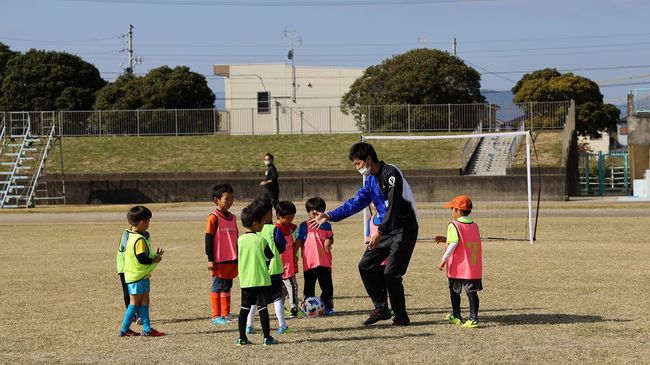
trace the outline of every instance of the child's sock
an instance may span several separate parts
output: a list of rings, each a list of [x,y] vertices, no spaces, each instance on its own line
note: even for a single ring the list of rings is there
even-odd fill
[[[247,340],[246,329],[247,324],[246,323],[246,318],[248,318],[250,312],[253,312],[249,308],[241,307],[238,320],[239,334],[239,338],[243,340]]]
[[[257,310],[257,305],[252,305],[248,314],[247,313],[246,325],[250,327],[252,327],[255,314]]]
[[[126,308],[121,328],[121,331],[124,332],[128,331],[129,328],[133,318],[136,313],[137,309],[138,308],[134,305],[128,304],[130,305]]]
[[[274,307],[277,319],[278,319],[279,325],[281,327],[287,327],[286,318],[285,320],[284,306],[282,298],[280,298],[275,301],[274,302]]]
[[[211,292],[210,299],[211,306],[212,310],[212,316],[213,318],[217,318],[221,313],[220,298],[220,293]]]
[[[270,336],[270,323],[268,311],[266,306],[263,307],[258,310],[262,329],[264,338],[269,338]]]
[[[221,316],[226,317],[230,314],[230,303],[231,297],[230,292],[221,292],[220,298],[221,306]]]
[[[150,320],[149,315],[149,306],[147,305],[142,305],[141,304],[139,314],[140,312],[140,317],[142,321],[143,331],[148,333],[151,332]]]

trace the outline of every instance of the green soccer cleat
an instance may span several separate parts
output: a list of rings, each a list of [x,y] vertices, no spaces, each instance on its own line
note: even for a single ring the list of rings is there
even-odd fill
[[[477,320],[473,320],[469,319],[464,323],[463,323],[461,327],[464,328],[478,328],[479,326],[478,322]]]
[[[219,317],[212,319],[212,323],[215,324],[223,325],[231,323],[230,322],[230,321],[224,317],[220,316]]]
[[[239,346],[244,346],[249,344],[248,340],[243,339],[239,338],[238,338],[236,342],[236,345]]]
[[[269,338],[264,338],[263,343],[264,346],[268,346],[278,344],[278,341],[275,339],[271,337],[267,337]]]
[[[452,314],[447,314],[445,318],[450,324],[458,325],[462,325],[462,318],[458,318],[456,317]]]
[[[283,326],[285,327],[280,327],[277,329],[277,333],[282,335],[283,334],[289,334],[294,333],[294,330],[287,326]]]

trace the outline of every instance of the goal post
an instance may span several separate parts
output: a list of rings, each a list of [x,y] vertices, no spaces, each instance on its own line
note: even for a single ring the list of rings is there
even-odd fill
[[[418,170],[402,170],[414,194],[420,222],[420,240],[432,240],[435,235],[445,235],[447,224],[451,219],[449,210],[441,207],[456,195],[465,194],[472,198],[474,208],[470,216],[479,224],[482,240],[528,241],[532,245],[536,238],[537,216],[533,214],[539,204],[540,180],[533,181],[531,157],[531,135],[529,131],[516,131],[488,133],[424,135],[362,135],[361,141],[372,144],[380,157],[402,169],[400,162],[410,161],[409,165],[419,165]],[[364,236],[369,212],[364,210]],[[412,151],[410,155],[401,154],[400,150]],[[537,200],[532,198],[537,190]]]

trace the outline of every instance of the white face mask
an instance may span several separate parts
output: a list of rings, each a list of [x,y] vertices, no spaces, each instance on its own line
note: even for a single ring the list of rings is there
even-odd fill
[[[264,160],[264,164],[267,166],[271,165],[272,164],[272,160]]]
[[[371,171],[365,166],[359,169],[358,170],[358,171],[361,175],[366,177],[370,175]]]

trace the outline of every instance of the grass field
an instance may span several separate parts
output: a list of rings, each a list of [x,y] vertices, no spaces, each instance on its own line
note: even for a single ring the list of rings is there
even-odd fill
[[[64,168],[66,173],[97,173],[141,171],[144,163],[149,172],[221,171],[259,171],[262,167],[262,157],[268,151],[276,156],[276,165],[280,171],[313,170],[336,170],[349,169],[350,165],[346,155],[349,146],[360,140],[361,134],[330,134],[324,135],[207,136],[123,137],[64,137],[63,142]],[[459,153],[465,141],[457,140],[420,142],[406,141],[373,141],[382,159],[398,165],[403,169],[444,168],[455,168],[459,160]],[[561,166],[560,131],[546,131],[534,134],[542,166]],[[47,166],[49,172],[60,172],[60,155],[57,145]],[[134,150],[146,151],[146,162],[132,157]],[[522,164],[526,161],[523,153],[516,163]]]
[[[444,249],[429,242],[418,243],[404,282],[412,326],[392,329],[386,322],[364,328],[360,324],[371,307],[355,268],[362,250],[359,216],[335,225],[334,278],[336,317],[289,320],[296,333],[276,336],[281,344],[267,348],[261,345],[261,335],[251,335],[254,345],[238,349],[234,344],[237,334],[236,325],[218,326],[211,324],[208,297],[210,280],[203,251],[203,230],[206,213],[214,207],[209,203],[175,204],[151,204],[154,215],[150,228],[155,246],[166,248],[165,258],[152,277],[152,320],[155,327],[168,333],[164,338],[118,338],[117,333],[124,308],[119,280],[115,272],[115,247],[124,223],[126,206],[56,207],[16,211],[0,211],[2,301],[0,305],[0,364],[106,363],[110,364],[159,363],[386,363],[543,364],[648,363],[650,326],[646,314],[650,299],[645,289],[650,279],[650,249],[644,227],[650,216],[650,203],[574,202],[549,202],[542,206],[537,244],[513,242],[488,242],[484,244],[484,289],[481,293],[480,329],[468,330],[446,324],[443,318],[450,310],[446,277],[434,268]],[[421,230],[422,237],[444,232],[444,228],[424,224]],[[239,291],[235,284],[232,307],[238,307]],[[463,310],[466,314],[467,299],[463,294]],[[238,203],[232,211],[239,212],[243,204]],[[296,220],[306,218],[301,211]],[[278,327],[272,316],[272,328]]]

